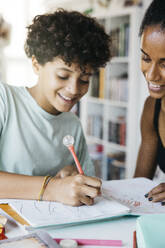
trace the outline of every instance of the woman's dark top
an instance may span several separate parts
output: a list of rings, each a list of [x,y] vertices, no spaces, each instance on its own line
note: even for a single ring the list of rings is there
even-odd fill
[[[154,122],[154,126],[156,130],[158,137],[158,142],[157,157],[157,163],[162,171],[165,172],[165,148],[162,143],[160,137],[158,129],[158,124],[159,116],[161,105],[161,99],[157,99],[156,102],[155,107]]]

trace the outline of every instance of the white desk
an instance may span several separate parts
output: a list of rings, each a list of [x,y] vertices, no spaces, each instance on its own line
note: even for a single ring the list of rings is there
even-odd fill
[[[101,222],[87,224],[69,227],[48,230],[48,233],[54,238],[67,238],[72,239],[70,238],[102,239],[123,240],[123,247],[126,248],[132,248],[133,246],[133,232],[135,229],[136,221],[137,217],[127,216],[124,217],[121,217]],[[7,226],[6,229],[6,235],[9,237],[14,237],[18,235],[25,234],[23,230],[20,227],[9,221]],[[82,247],[90,248],[94,246],[81,246]],[[102,247],[100,246],[96,246],[94,247]]]

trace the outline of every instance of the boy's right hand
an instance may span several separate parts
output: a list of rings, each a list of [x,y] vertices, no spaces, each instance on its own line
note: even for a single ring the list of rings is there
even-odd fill
[[[75,165],[69,165],[67,166],[66,166],[59,171],[56,175],[55,178],[63,178],[69,176],[77,175],[78,173],[77,169]]]
[[[90,177],[83,175],[78,174],[74,176],[70,176],[62,178],[53,178],[49,183],[45,190],[43,199],[45,200],[54,201],[60,202],[67,205],[75,206],[79,206],[84,204],[87,205],[92,205],[94,202],[94,198],[100,195],[101,193],[101,180],[97,178],[93,177]]]

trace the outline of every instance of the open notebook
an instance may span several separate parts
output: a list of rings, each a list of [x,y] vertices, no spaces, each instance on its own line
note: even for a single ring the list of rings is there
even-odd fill
[[[77,224],[90,222],[93,221],[97,221],[113,217],[118,216],[129,214],[134,214],[161,213],[165,213],[165,207],[158,203],[151,203],[143,196],[156,185],[153,181],[143,178],[137,178],[135,179],[117,180],[107,181],[103,181],[102,190],[102,196],[95,199],[95,204],[91,206],[87,206],[73,207],[64,205],[60,203],[54,202],[39,201],[27,200],[1,199],[0,203],[9,203],[12,208],[18,212],[33,228],[51,226],[60,226]]]
[[[8,201],[9,205],[15,210],[29,223],[31,227],[35,227],[48,226],[52,225],[54,226],[79,224],[83,222],[86,222],[100,220],[105,218],[114,217],[114,216],[127,214],[129,212],[129,208],[113,200],[108,200],[103,197],[99,197],[95,199],[95,204],[92,206],[85,206],[85,205],[78,207],[73,207],[64,205],[60,203],[54,202],[41,201],[27,200],[12,200]]]

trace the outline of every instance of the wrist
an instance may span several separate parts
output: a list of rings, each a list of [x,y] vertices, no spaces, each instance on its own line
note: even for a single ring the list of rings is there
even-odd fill
[[[48,175],[46,176],[45,176],[43,181],[41,187],[38,197],[38,200],[41,201],[43,200],[43,196],[45,192],[45,190],[49,183],[52,178],[53,177]]]
[[[47,186],[45,189],[43,196],[43,200],[46,201],[58,201],[58,185],[60,180],[61,182],[61,179],[53,177],[52,177]]]

